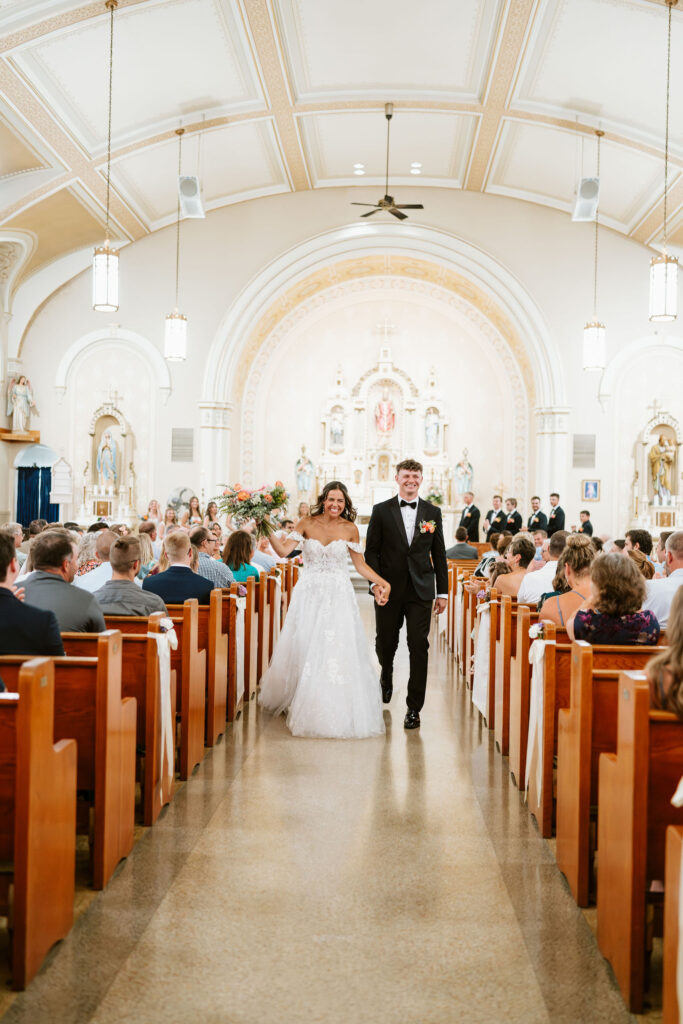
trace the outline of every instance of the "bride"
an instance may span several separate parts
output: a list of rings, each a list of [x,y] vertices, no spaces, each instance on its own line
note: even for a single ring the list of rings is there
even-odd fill
[[[310,737],[361,738],[382,734],[384,730],[381,696],[378,674],[371,663],[368,646],[347,564],[347,550],[359,574],[378,586],[377,602],[386,604],[391,586],[366,564],[359,541],[359,534],[354,522],[356,513],[344,484],[333,480],[325,486],[310,514],[300,519],[294,531],[283,537],[271,536],[271,543],[277,554],[284,558],[300,545],[303,555],[304,569],[294,590],[287,616],[269,667],[261,681],[259,704],[276,714],[287,711],[287,724],[293,735]]]

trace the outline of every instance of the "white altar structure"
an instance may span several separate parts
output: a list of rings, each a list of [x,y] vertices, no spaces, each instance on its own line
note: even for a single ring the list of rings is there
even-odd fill
[[[136,518],[136,507],[134,459],[134,437],[126,420],[113,401],[109,400],[98,407],[91,417],[88,432],[90,439],[89,449],[90,457],[83,470],[80,503],[77,516],[79,522],[88,523],[100,518],[128,521]]]
[[[683,443],[683,434],[679,421],[666,410],[656,410],[640,431],[635,446],[635,471],[633,483],[633,515],[632,526],[647,529],[656,534],[661,530],[683,529],[683,495],[681,491],[681,447]]]

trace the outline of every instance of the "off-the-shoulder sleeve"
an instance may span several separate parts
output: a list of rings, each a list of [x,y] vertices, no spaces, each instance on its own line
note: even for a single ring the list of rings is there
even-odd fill
[[[361,544],[353,542],[347,541],[347,547],[354,552],[362,554],[363,550]]]
[[[295,531],[291,531],[287,536],[287,540],[294,540],[303,543],[305,538],[299,533]]]

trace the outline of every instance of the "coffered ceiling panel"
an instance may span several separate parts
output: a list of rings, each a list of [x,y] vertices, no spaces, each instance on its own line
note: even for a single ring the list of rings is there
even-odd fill
[[[299,118],[307,156],[315,185],[384,183],[386,152],[386,120],[381,112],[346,112],[303,116]],[[429,181],[461,187],[477,121],[476,115],[400,111],[391,121],[391,146],[390,181],[414,185]],[[355,163],[364,164],[364,176],[353,175]],[[410,174],[413,162],[421,165],[419,175]]]
[[[478,101],[483,94],[502,7],[502,0],[427,0],[398,4],[391,0],[292,0],[275,0],[275,7],[297,100],[308,100],[335,97],[381,96],[389,100],[408,95],[448,97],[452,99]]]
[[[289,187],[271,121],[242,123],[214,130],[183,137],[182,174],[198,174],[201,181],[204,204],[208,209],[243,199],[286,191]],[[112,169],[112,183],[151,228],[159,227],[162,222],[176,217],[178,140],[174,137],[172,141],[144,149],[116,162]]]
[[[667,15],[662,6],[645,0],[542,0],[513,100],[513,107],[572,117],[578,115],[604,128],[612,128],[652,144],[660,145],[664,135],[664,115]],[[683,51],[683,17],[675,12],[672,19],[671,133],[674,146],[683,154],[683,62],[678,58]]]
[[[0,22],[3,32],[17,31],[43,18],[54,16],[81,6],[81,0],[0,0]]]
[[[596,167],[596,144],[594,138],[578,139],[572,132],[541,125],[530,125],[512,120],[505,120],[487,186],[487,191],[535,201],[569,211],[573,208],[576,187],[581,177],[594,175]],[[662,190],[662,165],[657,159],[638,151],[604,140],[601,147],[601,180],[600,219],[621,231],[630,231],[639,222],[645,211]]]
[[[42,162],[9,126],[0,117],[0,181],[9,176],[35,169],[42,166]]]
[[[180,116],[225,114],[261,109],[265,106],[238,7],[229,0],[164,0],[119,10],[115,16],[115,35],[113,123],[114,146],[122,145],[177,124]],[[109,20],[105,15],[32,42],[12,54],[11,60],[31,82],[34,89],[90,154],[103,152],[106,142],[109,35]]]

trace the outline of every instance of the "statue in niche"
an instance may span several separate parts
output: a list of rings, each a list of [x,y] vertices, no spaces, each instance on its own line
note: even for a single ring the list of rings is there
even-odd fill
[[[295,473],[298,492],[305,493],[310,492],[313,482],[315,469],[313,463],[306,455],[306,448],[304,444],[301,449],[301,455],[297,460],[295,466]]]
[[[660,435],[657,442],[651,448],[649,454],[652,482],[655,495],[659,496],[661,502],[667,501],[671,498],[672,476],[672,471],[675,453],[675,445],[663,435]]]
[[[330,446],[336,448],[343,449],[344,445],[344,419],[342,409],[336,408],[332,410],[329,425],[329,434]]]
[[[97,452],[96,467],[99,485],[105,487],[115,487],[118,479],[117,462],[118,450],[117,443],[109,429],[103,432]]]
[[[463,450],[463,458],[455,465],[455,470],[456,488],[458,495],[463,495],[468,491],[472,489],[473,473],[473,468],[468,459],[468,451],[465,447]]]
[[[31,412],[40,415],[35,404],[31,385],[29,379],[22,375],[18,379],[14,378],[9,381],[7,396],[7,415],[12,417],[12,433],[25,434],[29,429]]]
[[[433,407],[428,409],[425,415],[424,432],[425,430],[425,450],[430,451],[437,451],[439,446],[439,435],[440,425],[438,411]]]
[[[395,412],[393,404],[389,396],[388,388],[384,387],[381,400],[377,404],[375,411],[375,421],[377,433],[380,438],[387,438],[393,433],[395,426]]]

